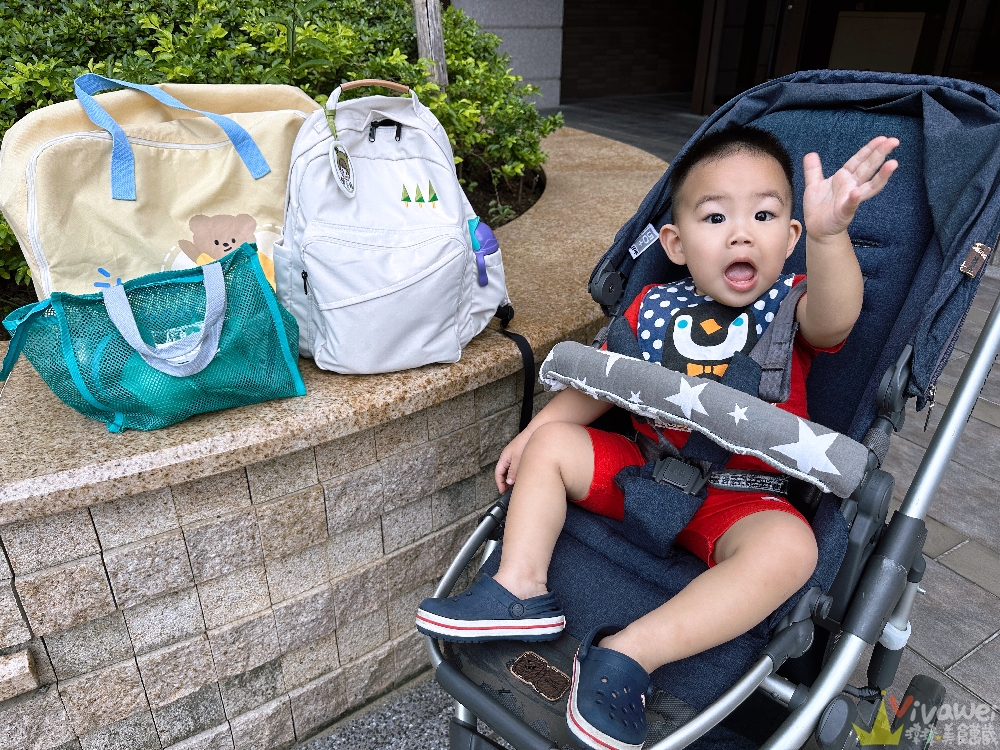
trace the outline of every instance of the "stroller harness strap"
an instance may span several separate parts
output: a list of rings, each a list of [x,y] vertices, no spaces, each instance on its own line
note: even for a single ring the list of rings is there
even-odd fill
[[[805,293],[807,280],[803,279],[800,283],[793,286],[779,307],[773,320],[749,355],[761,368],[762,372],[758,391],[759,398],[772,403],[783,403],[790,397],[791,383],[791,367],[794,343],[799,326],[794,316],[798,302]]]
[[[540,380],[548,390],[561,390],[571,387],[658,423],[681,425],[694,431],[688,443],[699,434],[729,452],[756,457],[781,472],[800,479],[843,498],[849,496],[864,480],[867,474],[869,449],[846,436],[782,410],[767,402],[724,384],[701,378],[691,378],[677,372],[614,352],[599,350],[569,340],[556,345],[540,367]]]
[[[734,491],[757,492],[787,497],[788,491],[788,479],[786,475],[743,470],[729,469],[723,471],[713,472],[708,477],[707,485],[713,488]]]

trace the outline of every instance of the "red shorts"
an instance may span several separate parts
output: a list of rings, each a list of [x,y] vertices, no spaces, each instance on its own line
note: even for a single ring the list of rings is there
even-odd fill
[[[759,493],[731,491],[709,488],[706,500],[692,519],[676,538],[676,543],[701,559],[710,567],[716,565],[712,557],[716,543],[722,535],[738,521],[754,513],[769,510],[778,510],[792,514],[808,524],[806,520],[786,499]],[[590,511],[621,521],[624,515],[624,495],[614,481],[615,475],[625,467],[642,465],[646,462],[636,444],[620,434],[606,432],[587,427],[592,442],[594,457],[594,472],[592,482],[587,495],[576,503]]]

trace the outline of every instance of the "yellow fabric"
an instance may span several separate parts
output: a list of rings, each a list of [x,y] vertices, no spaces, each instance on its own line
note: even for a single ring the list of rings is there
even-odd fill
[[[710,365],[707,366],[695,363],[688,363],[686,370],[687,376],[696,377],[705,374],[712,374],[722,377],[727,369],[728,364]]]
[[[255,181],[220,128],[205,117],[162,105],[141,92],[126,90],[101,94],[94,97],[129,135],[135,157],[136,201],[112,201],[110,191],[111,138],[91,122],[77,101],[64,102],[32,112],[7,131],[0,152],[0,208],[24,250],[38,294],[44,299],[54,290],[83,294],[151,272],[189,267],[213,261],[245,242],[256,242],[267,277],[273,282],[272,244],[281,234],[291,147],[305,116],[319,106],[301,90],[289,86],[164,84],[160,87],[190,107],[227,115],[248,130],[272,169],[269,174]]]

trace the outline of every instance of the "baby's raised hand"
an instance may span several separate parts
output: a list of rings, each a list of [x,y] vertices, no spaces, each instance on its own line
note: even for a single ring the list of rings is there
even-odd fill
[[[844,166],[828,178],[824,179],[820,156],[815,152],[807,154],[803,160],[804,173],[806,186],[803,198],[803,209],[806,228],[810,239],[820,239],[845,232],[861,202],[879,193],[898,166],[897,160],[885,161],[888,154],[900,144],[898,139],[879,136],[860,149]]]

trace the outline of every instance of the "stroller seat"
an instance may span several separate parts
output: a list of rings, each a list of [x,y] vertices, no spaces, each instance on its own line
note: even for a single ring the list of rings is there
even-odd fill
[[[837,355],[818,355],[807,382],[811,419],[869,448],[868,479],[844,500],[802,484],[792,502],[811,522],[821,555],[810,581],[766,620],[734,640],[656,670],[649,710],[651,731],[645,746],[715,748],[798,747],[814,732],[822,750],[841,750],[857,740],[853,724],[874,725],[882,691],[891,686],[903,647],[894,632],[903,632],[922,571],[923,515],[960,432],[965,405],[970,411],[1000,342],[1000,309],[995,309],[960,386],[973,393],[971,402],[956,390],[946,417],[960,427],[943,436],[944,420],[901,510],[886,523],[893,479],[879,470],[891,433],[901,428],[906,400],[915,395],[919,409],[933,396],[933,385],[947,361],[985,266],[969,254],[976,242],[991,251],[1000,230],[1000,203],[989,193],[1000,171],[1000,96],[972,83],[923,76],[822,71],[794,74],[743,93],[708,119],[691,141],[733,125],[750,125],[773,132],[795,163],[793,216],[802,220],[802,156],[817,150],[828,175],[877,134],[898,137],[898,169],[881,194],[861,205],[849,229],[865,282],[864,307],[850,337]],[[453,747],[488,747],[468,719],[475,712],[516,747],[575,746],[564,724],[565,693],[557,695],[579,639],[597,623],[632,621],[664,603],[707,568],[704,563],[680,548],[661,558],[632,543],[621,523],[570,506],[549,570],[549,588],[559,596],[568,626],[561,639],[548,644],[495,643],[439,647],[429,642],[439,681],[462,704],[452,728]],[[655,229],[670,221],[669,168],[598,264],[591,278],[591,292],[614,322],[646,285],[685,278],[687,269],[670,264],[657,240],[633,258],[637,240],[649,224]],[[490,535],[483,570],[493,574],[499,562],[499,528],[506,505],[503,497],[459,554],[437,592],[442,596]],[[848,697],[842,691],[865,645],[878,643],[869,668],[869,684]],[[914,687],[928,703],[943,701],[943,690],[925,678]],[[805,238],[785,264],[785,272],[805,273]]]

